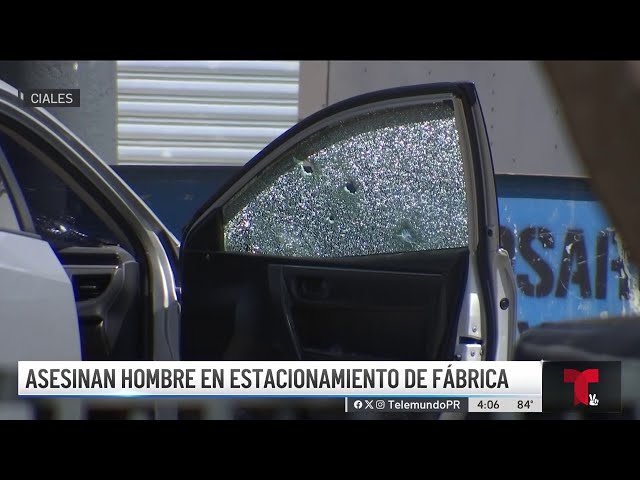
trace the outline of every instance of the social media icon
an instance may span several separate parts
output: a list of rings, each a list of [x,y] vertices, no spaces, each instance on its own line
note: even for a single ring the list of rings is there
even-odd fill
[[[376,403],[376,408],[379,410],[381,410],[385,408],[385,404],[384,400],[377,400]]]
[[[365,400],[366,404],[366,409],[374,409],[373,402],[373,400]]]
[[[355,409],[361,409],[363,405],[363,402],[359,400],[355,400],[357,401],[354,401],[353,405]]]

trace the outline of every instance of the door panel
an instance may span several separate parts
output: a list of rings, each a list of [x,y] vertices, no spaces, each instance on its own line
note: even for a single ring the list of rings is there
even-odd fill
[[[453,344],[444,342],[447,336],[451,337],[449,316],[457,317],[461,295],[450,296],[448,290],[460,291],[456,287],[464,284],[468,254],[463,250],[450,253],[451,265],[449,269],[439,272],[426,267],[421,273],[376,270],[373,261],[371,269],[349,267],[308,267],[271,264],[269,268],[270,286],[274,292],[273,304],[279,299],[284,308],[283,316],[287,321],[292,341],[300,359],[364,359],[419,360],[453,356]]]
[[[466,282],[469,255],[466,249],[450,250],[364,257],[353,259],[313,260],[241,255],[220,252],[212,254],[192,253],[185,259],[186,275],[195,282],[183,293],[184,307],[189,309],[183,317],[181,335],[183,360],[250,359],[254,360],[301,359],[365,359],[414,360],[454,358],[455,324],[449,319],[458,317]]]
[[[0,337],[0,365],[14,367],[17,360],[77,360],[81,358],[79,333],[71,286],[58,260],[49,245],[32,232],[32,226],[20,189],[0,147],[0,304],[2,308],[0,318],[2,333]]]
[[[0,364],[14,367],[17,360],[57,360],[61,361],[81,359],[80,341],[71,284],[54,253],[46,242],[25,234],[0,231],[0,303],[2,310],[0,317],[2,333],[0,337]]]
[[[485,332],[495,332],[494,304],[490,252],[497,251],[497,237],[488,226],[497,225],[497,205],[493,188],[491,159],[474,88],[460,83],[402,88],[363,96],[333,106],[305,120],[264,149],[227,188],[202,208],[187,227],[181,253],[183,319],[181,334],[181,357],[190,360],[219,359],[376,359],[429,360],[456,359],[459,344],[488,344]],[[470,317],[493,325],[474,325],[471,337]],[[477,311],[461,307],[473,304]]]

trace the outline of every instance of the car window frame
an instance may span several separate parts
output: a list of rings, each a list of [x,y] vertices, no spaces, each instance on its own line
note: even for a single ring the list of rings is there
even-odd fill
[[[496,196],[486,189],[494,185],[493,180],[487,184],[487,170],[493,173],[491,153],[484,135],[476,135],[479,129],[486,133],[482,111],[479,107],[476,88],[468,82],[424,84],[393,88],[367,93],[338,102],[311,115],[297,123],[261,150],[205,202],[194,213],[183,229],[181,249],[188,237],[203,229],[216,234],[209,238],[201,240],[194,248],[224,252],[223,223],[223,208],[255,179],[263,174],[284,153],[297,143],[340,118],[351,117],[361,111],[369,111],[372,104],[377,109],[393,106],[410,105],[416,97],[423,97],[421,101],[428,103],[440,100],[451,100],[454,105],[456,127],[459,135],[460,152],[463,158],[465,186],[467,201],[468,234],[467,247],[473,255],[482,250],[491,251],[485,235],[494,236],[493,231],[496,227],[489,216],[491,208],[487,202],[497,205]]]
[[[427,248],[416,250],[411,249],[380,252],[376,253],[364,252],[343,256],[283,255],[256,253],[251,254],[287,258],[310,259],[324,258],[336,260],[340,259],[381,255],[389,255],[420,251],[433,251],[457,248],[467,248],[471,251],[475,250],[478,223],[475,186],[473,185],[474,167],[469,145],[470,141],[467,126],[466,113],[461,99],[453,93],[436,93],[416,96],[422,98],[419,102],[415,102],[413,97],[389,99],[350,108],[325,118],[306,130],[302,135],[295,137],[273,152],[269,161],[232,193],[225,195],[216,203],[219,208],[223,239],[218,245],[221,252],[241,254],[238,250],[228,250],[226,246],[226,227],[231,218],[226,213],[226,208],[251,189],[251,184],[259,180],[264,175],[269,175],[273,169],[279,169],[282,163],[288,161],[288,157],[300,142],[308,140],[328,127],[332,128],[341,121],[350,121],[370,112],[383,113],[388,109],[401,108],[425,107],[441,103],[449,103],[452,113],[451,117],[456,131],[460,165],[462,169],[461,177],[464,183],[464,197],[466,224],[466,237],[464,244],[447,246],[440,248]],[[248,195],[249,200],[241,204],[246,206],[264,190],[258,190]],[[274,184],[283,174],[274,177],[269,184]]]
[[[388,102],[393,104],[413,97],[427,96],[433,99],[439,96],[451,98],[453,95],[457,113],[459,108],[460,118],[457,122],[461,143],[463,131],[465,141],[470,141],[470,147],[462,149],[465,165],[465,177],[467,192],[483,205],[473,205],[469,212],[476,216],[474,225],[469,225],[469,249],[477,248],[478,239],[483,235],[479,226],[487,221],[484,205],[486,192],[481,183],[485,181],[479,175],[486,166],[480,157],[487,154],[481,146],[472,141],[477,130],[475,106],[478,100],[475,88],[471,82],[445,82],[395,87],[366,93],[337,102],[322,109],[301,120],[262,149],[220,188],[215,191],[194,213],[183,229],[184,239],[192,230],[202,228],[208,217],[218,217],[215,222],[221,222],[219,211],[225,204],[272,163],[274,159],[303,138],[322,128],[327,120],[364,107],[371,103],[382,104]],[[267,163],[263,162],[266,157],[272,157]],[[483,139],[477,138],[478,142],[483,143]]]
[[[98,189],[92,188],[93,186],[83,174],[82,167],[72,164],[68,157],[54,147],[48,139],[29,128],[29,126],[17,121],[12,117],[0,111],[0,131],[9,137],[21,147],[29,151],[47,169],[59,178],[86,206],[109,230],[115,238],[125,250],[129,250],[132,255],[137,256],[138,251],[135,245],[136,242],[131,240],[132,233],[127,233],[130,229],[128,225],[122,228],[111,212],[114,208]],[[36,237],[45,240],[36,231],[32,216],[21,187],[7,160],[4,156],[4,161],[11,172],[14,187],[19,190],[22,201],[23,214],[27,216],[31,232]],[[70,165],[79,173],[81,178],[77,178],[73,173],[68,170]]]
[[[7,190],[8,196],[19,226],[19,230],[15,230],[0,226],[0,231],[41,239],[40,235],[36,233],[34,224],[24,196],[18,182],[1,146],[0,149],[0,177],[3,181]]]

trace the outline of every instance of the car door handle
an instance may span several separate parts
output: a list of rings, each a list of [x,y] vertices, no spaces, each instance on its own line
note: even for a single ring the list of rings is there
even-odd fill
[[[311,300],[323,300],[329,298],[330,288],[329,282],[325,279],[320,277],[297,277],[295,293],[301,298]]]

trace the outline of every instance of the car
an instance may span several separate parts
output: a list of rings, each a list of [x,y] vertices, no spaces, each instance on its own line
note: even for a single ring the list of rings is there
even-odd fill
[[[179,242],[145,204],[119,176],[73,133],[44,109],[25,106],[14,88],[3,82],[0,86],[0,302],[2,306],[1,363],[15,366],[16,360],[175,360],[179,358],[178,341],[180,311],[177,288]]]
[[[516,335],[516,289],[510,259],[499,243],[499,220],[490,146],[476,89],[472,83],[446,83],[404,87],[366,94],[337,103],[302,120],[259,152],[226,186],[213,194],[185,227],[181,244],[136,194],[105,162],[46,110],[24,106],[16,90],[5,84],[0,87],[0,300],[2,307],[2,360],[314,360],[506,360],[511,356]]]

